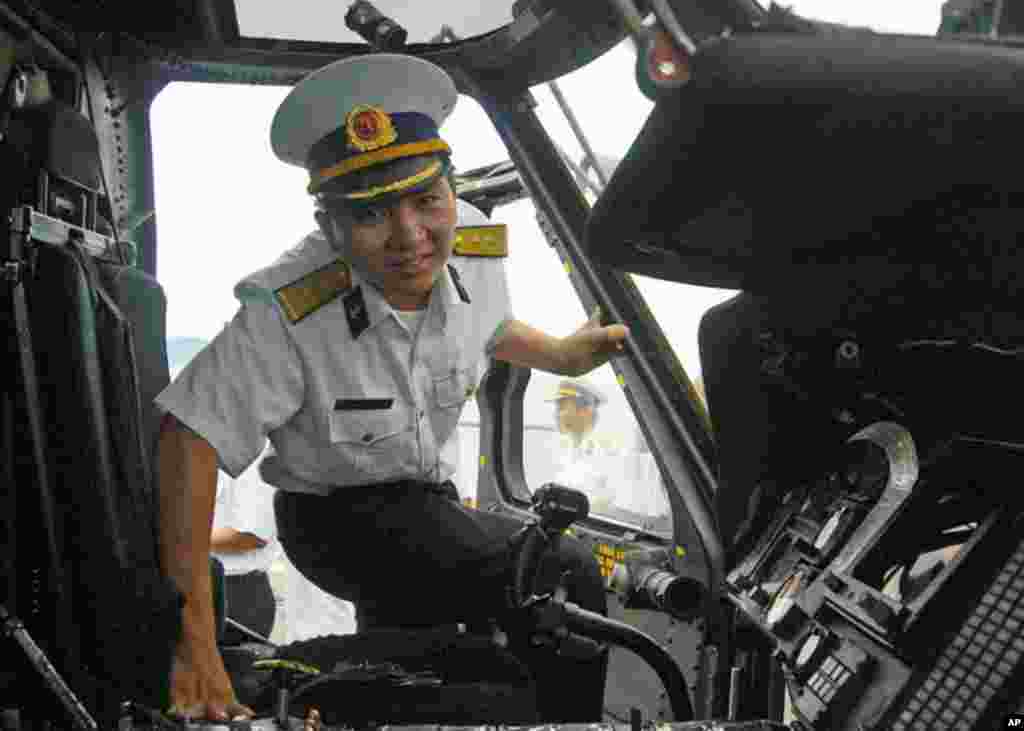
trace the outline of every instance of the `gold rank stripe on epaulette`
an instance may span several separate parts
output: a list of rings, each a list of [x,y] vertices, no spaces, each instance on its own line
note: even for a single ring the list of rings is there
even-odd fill
[[[506,257],[508,253],[507,228],[504,224],[483,226],[468,226],[456,228],[455,241],[453,253],[460,256],[493,257]]]
[[[274,291],[277,300],[291,323],[295,324],[351,288],[352,282],[350,269],[346,262],[339,259],[302,277],[295,281]]]

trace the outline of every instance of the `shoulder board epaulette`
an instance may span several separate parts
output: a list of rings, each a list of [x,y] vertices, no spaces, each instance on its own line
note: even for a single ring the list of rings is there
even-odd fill
[[[290,322],[294,324],[316,311],[352,287],[351,273],[347,263],[339,259],[296,280],[274,291],[274,295]]]
[[[507,228],[504,224],[482,226],[464,226],[456,229],[455,242],[453,253],[460,256],[491,257],[506,257],[508,253]]]

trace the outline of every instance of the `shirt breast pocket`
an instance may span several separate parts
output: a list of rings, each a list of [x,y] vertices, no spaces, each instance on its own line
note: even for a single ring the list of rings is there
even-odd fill
[[[470,366],[454,368],[442,373],[433,375],[433,383],[435,402],[438,407],[444,409],[454,409],[462,406],[467,400],[475,395],[476,389],[476,367]]]
[[[389,477],[405,473],[415,466],[416,439],[410,420],[410,412],[396,402],[389,409],[357,410],[333,410],[330,416],[330,436],[332,444],[360,473],[370,476]]]

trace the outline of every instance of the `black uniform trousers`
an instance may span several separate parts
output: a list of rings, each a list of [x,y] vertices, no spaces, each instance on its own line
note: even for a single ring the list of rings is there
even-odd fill
[[[289,559],[303,575],[326,592],[355,603],[360,630],[378,627],[412,628],[465,623],[472,625],[503,616],[507,593],[512,584],[512,557],[508,539],[522,528],[522,522],[510,516],[466,508],[442,485],[406,482],[335,490],[330,496],[305,495],[278,491],[274,501],[279,540]],[[608,654],[586,661],[556,655],[551,649],[509,646],[534,674],[542,719],[549,722],[596,722],[601,720]],[[548,589],[568,570],[568,599],[589,611],[607,614],[604,583],[594,556],[576,539],[563,536],[556,550],[548,553],[539,571],[537,590]]]

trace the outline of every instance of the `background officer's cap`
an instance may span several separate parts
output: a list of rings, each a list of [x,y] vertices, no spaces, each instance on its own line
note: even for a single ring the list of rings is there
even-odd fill
[[[557,401],[567,398],[574,398],[582,406],[597,406],[604,403],[605,399],[602,393],[589,383],[579,380],[562,380],[553,395],[545,401]]]
[[[340,60],[309,75],[291,90],[275,114],[271,129],[271,145],[275,154],[285,163],[305,167],[310,174],[309,192],[343,198],[353,203],[377,201],[386,196],[402,195],[428,187],[443,173],[450,150],[437,131],[453,109],[458,97],[453,81],[442,69],[425,60],[406,55],[377,53]]]

